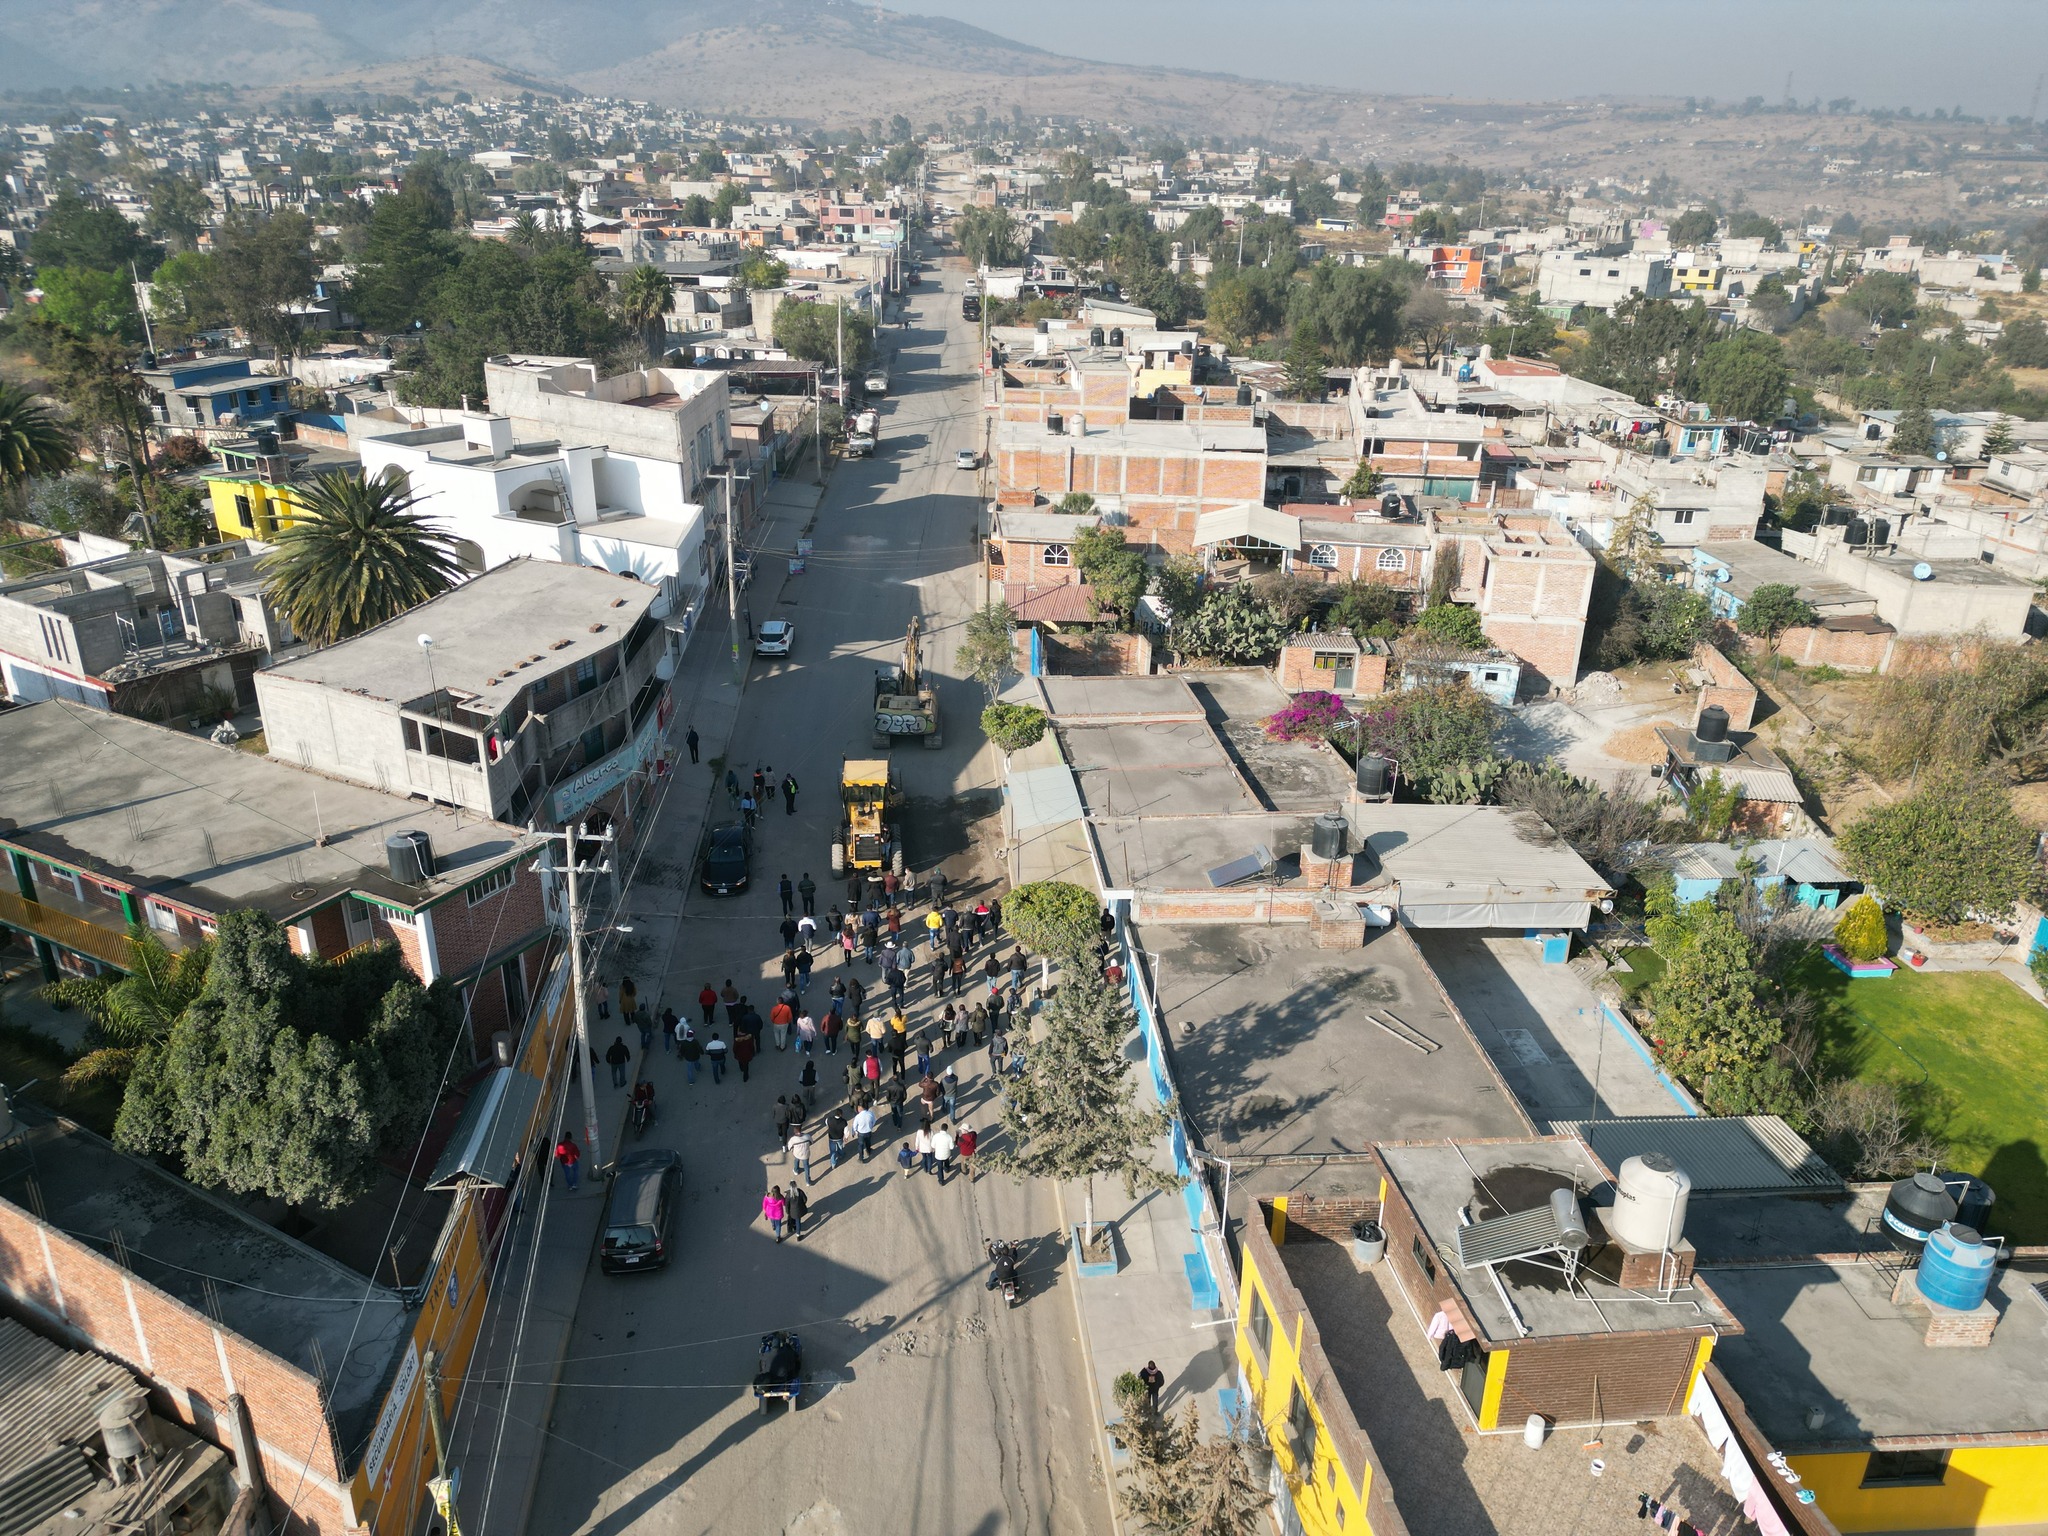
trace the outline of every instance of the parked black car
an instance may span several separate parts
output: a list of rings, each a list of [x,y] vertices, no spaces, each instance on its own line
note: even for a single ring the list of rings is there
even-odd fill
[[[752,831],[740,822],[714,828],[707,836],[700,879],[705,891],[718,895],[735,894],[747,888],[753,841]]]
[[[681,1162],[677,1153],[669,1149],[639,1149],[618,1162],[608,1197],[600,1257],[601,1266],[606,1273],[623,1273],[666,1266],[670,1255],[673,1227],[681,1193]]]

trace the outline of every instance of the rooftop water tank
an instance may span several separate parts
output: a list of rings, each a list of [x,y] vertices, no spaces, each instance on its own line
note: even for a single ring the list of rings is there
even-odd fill
[[[402,884],[416,886],[425,884],[436,872],[430,837],[423,831],[412,830],[396,833],[386,839],[388,869],[392,879]]]
[[[1931,565],[1925,562],[1918,562],[1913,568],[1913,578],[1917,581],[1928,581],[1934,578],[1935,573]]]
[[[1550,1204],[1559,1228],[1561,1248],[1574,1251],[1582,1250],[1588,1245],[1589,1237],[1580,1209],[1576,1192],[1571,1189],[1560,1188],[1551,1193]]]
[[[1110,346],[1120,348],[1124,345],[1124,330],[1119,327],[1111,327],[1108,334],[1108,341]]]
[[[1096,347],[1104,346],[1106,339],[1106,333],[1103,327],[1097,326],[1090,328],[1090,345]]]
[[[1683,1233],[1692,1181],[1667,1154],[1652,1151],[1625,1159],[1619,1170],[1610,1224],[1613,1235],[1625,1244],[1642,1251],[1663,1252],[1675,1247]]]
[[[1065,423],[1063,413],[1056,411],[1049,411],[1047,415],[1047,428],[1049,433],[1054,436],[1060,436],[1064,431]]]
[[[1929,1233],[1956,1218],[1957,1203],[1939,1176],[1928,1171],[1894,1182],[1882,1213],[1882,1223],[1887,1237],[1901,1253],[1916,1254],[1921,1252]]]
[[[1345,816],[1335,813],[1324,813],[1315,818],[1312,829],[1311,847],[1315,858],[1327,861],[1336,860],[1345,854],[1349,827]]]
[[[1988,1232],[1992,1208],[1996,1200],[1995,1191],[1983,1180],[1975,1176],[1951,1172],[1943,1176],[1944,1182],[1959,1204],[1954,1221],[1980,1233]]]
[[[1971,1311],[1985,1301],[1997,1256],[1997,1248],[1983,1241],[1977,1230],[1951,1222],[1928,1234],[1918,1273],[1918,1287],[1927,1301],[1960,1311]]]
[[[1717,742],[1726,740],[1730,726],[1730,716],[1724,707],[1717,705],[1709,705],[1701,710],[1695,729],[1695,736],[1702,742]]]
[[[1391,774],[1392,766],[1387,759],[1376,754],[1369,754],[1359,759],[1356,771],[1356,786],[1359,793],[1369,797],[1383,797],[1391,793]]]

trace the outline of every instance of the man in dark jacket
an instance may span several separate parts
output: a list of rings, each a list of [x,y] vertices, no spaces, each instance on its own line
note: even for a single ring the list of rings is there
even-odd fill
[[[611,1067],[612,1083],[613,1087],[624,1087],[626,1083],[626,1069],[632,1058],[632,1053],[621,1035],[616,1037],[611,1047],[606,1051],[604,1059]]]

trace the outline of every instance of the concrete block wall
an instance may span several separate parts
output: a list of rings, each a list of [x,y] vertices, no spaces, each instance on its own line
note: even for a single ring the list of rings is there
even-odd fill
[[[1888,630],[1875,633],[1832,629],[1821,626],[1792,628],[1783,633],[1777,653],[1781,659],[1806,667],[1829,665],[1846,672],[1886,672],[1892,669],[1899,637]],[[1744,642],[1754,655],[1767,655],[1767,648],[1759,639]]]
[[[316,1533],[339,1532],[349,1525],[336,1452],[319,1384],[310,1374],[254,1345],[119,1265],[115,1260],[5,1200],[0,1200],[0,1290],[37,1324],[69,1341],[118,1359],[151,1384],[154,1409],[216,1445],[231,1449],[227,1397],[237,1391],[247,1400],[267,1481],[274,1491],[299,1488],[296,1529]]]
[[[1716,647],[1702,644],[1695,652],[1694,665],[1706,674],[1708,681],[1700,688],[1692,720],[1696,726],[1700,713],[1707,707],[1717,705],[1728,712],[1731,730],[1748,730],[1753,720],[1758,690],[1731,660]]]
[[[1575,680],[1581,656],[1585,625],[1582,619],[1514,617],[1482,615],[1482,629],[1489,639],[1524,662],[1522,693],[1542,692],[1550,686],[1568,686]]]
[[[1291,694],[1314,691],[1336,692],[1345,697],[1370,696],[1386,690],[1390,658],[1382,654],[1360,653],[1353,658],[1354,683],[1347,691],[1334,688],[1331,671],[1314,666],[1316,650],[1311,638],[1299,644],[1291,644],[1282,650],[1274,675],[1279,686]]]

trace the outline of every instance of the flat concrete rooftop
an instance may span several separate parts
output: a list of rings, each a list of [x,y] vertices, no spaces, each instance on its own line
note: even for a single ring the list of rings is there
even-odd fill
[[[411,1314],[395,1292],[141,1159],[128,1157],[88,1131],[32,1107],[20,1112],[28,1131],[25,1144],[0,1151],[0,1195],[26,1209],[36,1209],[25,1185],[35,1180],[45,1221],[109,1255],[118,1231],[129,1267],[140,1278],[203,1312],[213,1311],[206,1281],[210,1280],[222,1325],[309,1374],[326,1373],[338,1443],[349,1449],[362,1447],[387,1383],[410,1337]]]
[[[429,695],[429,662],[417,638],[430,634],[433,685],[477,700],[486,714],[508,705],[527,684],[592,657],[621,642],[660,595],[654,586],[604,570],[524,558],[500,565],[372,630],[275,667],[274,673],[375,699],[403,702]],[[609,525],[597,522],[586,530],[601,538]]]
[[[1517,1436],[1473,1434],[1472,1416],[1457,1395],[1456,1377],[1439,1370],[1421,1325],[1383,1266],[1360,1272],[1340,1245],[1321,1240],[1298,1240],[1292,1228],[1279,1252],[1288,1277],[1303,1295],[1340,1390],[1385,1468],[1395,1504],[1412,1536],[1638,1536],[1650,1527],[1637,1518],[1639,1490],[1661,1497],[1704,1533],[1733,1533],[1744,1528],[1741,1507],[1719,1483],[1719,1459],[1693,1419],[1678,1416],[1607,1430],[1600,1448],[1584,1450],[1585,1431],[1558,1431],[1533,1451]],[[1606,1463],[1603,1476],[1590,1473],[1595,1456]]]
[[[0,837],[38,854],[220,912],[250,906],[282,921],[354,890],[412,909],[433,902],[534,844],[520,829],[338,780],[135,719],[54,699],[0,714]],[[389,878],[384,839],[403,830],[424,830],[432,839],[438,874],[423,886],[403,885]]]
[[[1463,1271],[1457,1259],[1461,1212],[1480,1220],[1540,1209],[1556,1189],[1575,1189],[1584,1205],[1611,1206],[1614,1194],[1607,1174],[1576,1139],[1559,1137],[1536,1140],[1452,1141],[1380,1147],[1379,1154],[1489,1340],[1510,1345],[1521,1333],[1482,1266]],[[1705,1286],[1678,1291],[1675,1304],[1664,1304],[1651,1295],[1621,1288],[1582,1264],[1574,1288],[1567,1288],[1554,1254],[1538,1262],[1511,1262],[1495,1266],[1524,1326],[1536,1337],[1714,1326],[1728,1330],[1734,1321]]]
[[[1143,723],[1060,728],[1060,740],[1077,779],[1084,806],[1091,815],[1113,817],[1222,815],[1260,812],[1258,802],[1236,771],[1208,725],[1195,721],[1161,721]]]
[[[1720,1340],[1713,1356],[1767,1437],[1783,1450],[1855,1446],[1886,1437],[1949,1437],[2048,1432],[2048,1397],[2042,1391],[2044,1358],[2048,1358],[2048,1311],[2027,1291],[2048,1278],[2048,1265],[2031,1260],[1998,1272],[1988,1298],[2002,1316],[1988,1348],[1926,1348],[1924,1322],[1890,1301],[1895,1269],[1886,1263],[1713,1268],[1708,1280],[1743,1324],[1742,1336]],[[1828,1417],[1817,1430],[1805,1425],[1809,1406],[1826,1409]]]
[[[1050,711],[1062,724],[1089,724],[1092,716],[1096,721],[1142,719],[1201,721],[1205,718],[1204,706],[1181,676],[1164,675],[1141,677],[1101,677],[1047,676],[1039,679]]]
[[[1531,1124],[1442,999],[1408,934],[1395,929],[1374,930],[1363,950],[1318,950],[1307,926],[1147,926],[1133,930],[1133,946],[1148,953],[1184,1108],[1210,1150],[1232,1159],[1359,1157],[1379,1141],[1452,1136],[1528,1136]],[[1260,1168],[1247,1161],[1235,1167],[1232,1184],[1249,1194],[1297,1188],[1305,1166]],[[1366,1017],[1368,1010],[1383,1010],[1439,1046],[1428,1053]]]
[[[1264,669],[1240,668],[1190,674],[1190,688],[1205,707],[1212,728],[1223,740],[1270,810],[1317,813],[1341,809],[1352,790],[1352,773],[1342,758],[1328,746],[1269,740],[1264,721],[1291,701],[1289,696]]]

